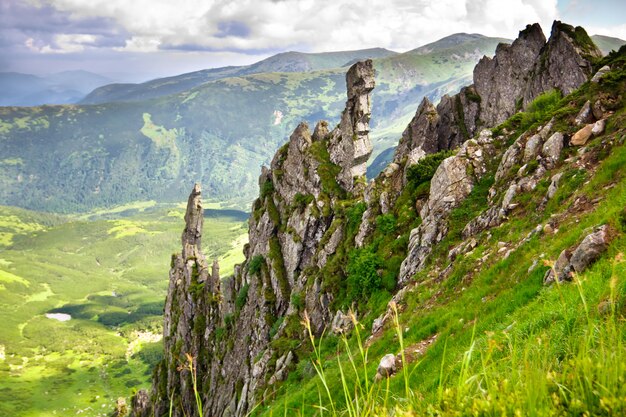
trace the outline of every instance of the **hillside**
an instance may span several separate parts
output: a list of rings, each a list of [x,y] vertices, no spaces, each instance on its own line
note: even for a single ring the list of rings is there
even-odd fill
[[[152,389],[139,391],[132,399],[130,416],[359,415],[566,415],[621,415],[626,409],[622,380],[626,377],[624,336],[625,234],[626,47],[604,58],[583,29],[555,21],[548,40],[538,24],[528,25],[511,45],[499,45],[494,58],[482,58],[474,70],[472,83],[435,105],[424,98],[403,133],[389,165],[374,181],[365,181],[366,162],[373,152],[369,131],[372,92],[378,87],[372,60],[355,63],[346,74],[347,100],[337,127],[321,121],[313,129],[301,122],[261,174],[258,198],[254,201],[244,262],[224,281],[211,272],[204,251],[202,190],[196,183],[187,202],[181,252],[173,255],[164,315],[164,358],[154,370]]]
[[[246,208],[256,193],[256,178],[261,164],[267,164],[278,146],[301,121],[315,122],[323,118],[334,124],[343,105],[343,80],[345,68],[299,73],[264,73],[213,80],[179,94],[164,96],[145,101],[73,106],[45,106],[29,108],[0,107],[0,200],[6,204],[48,211],[71,212],[141,200],[176,201],[183,199],[183,184],[201,180],[212,199],[236,201]],[[482,38],[465,40],[452,48],[437,48],[426,54],[411,52],[375,60],[379,86],[373,97],[375,103],[373,133],[376,154],[394,144],[423,96],[436,100],[445,93],[456,91],[467,78],[478,59],[485,54],[491,54],[500,38]]]

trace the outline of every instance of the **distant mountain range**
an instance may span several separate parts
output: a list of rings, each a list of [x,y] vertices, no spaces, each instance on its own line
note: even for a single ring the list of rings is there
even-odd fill
[[[498,43],[509,40],[473,34],[456,34],[402,54],[382,49],[312,54],[289,52],[277,55],[249,66],[212,69],[135,84],[113,84],[98,88],[82,100],[81,105],[0,108],[0,203],[51,211],[75,211],[138,200],[180,201],[190,182],[201,181],[209,198],[239,202],[246,210],[252,197],[257,194],[257,180],[261,164],[267,164],[277,148],[284,143],[297,124],[304,120],[312,124],[324,118],[333,126],[345,103],[345,67],[356,60],[374,58],[377,85],[373,93],[372,136],[375,147],[371,173],[383,166],[423,96],[435,102],[444,94],[455,92],[470,79],[474,65],[484,55],[492,55]],[[602,37],[605,47],[619,44],[619,40]]]
[[[45,104],[65,104],[76,103],[97,87],[114,82],[111,79],[91,72],[79,70],[80,71],[66,71],[44,76],[39,76],[14,72],[0,72],[0,106],[33,106]]]
[[[626,40],[618,39],[620,38],[611,37],[600,35],[595,35],[591,36],[591,38],[605,56],[606,55],[613,50],[617,51],[622,46],[626,44]]]
[[[281,53],[247,66],[233,66],[202,70],[171,77],[161,78],[138,84],[131,83],[107,85],[99,88],[92,92],[79,103],[84,104],[97,104],[118,101],[138,101],[182,92],[191,89],[207,82],[225,78],[236,77],[261,73],[292,72],[307,72],[346,67],[358,60],[370,58],[381,58],[398,55],[398,53],[381,48],[374,48],[361,50],[323,53],[312,53],[290,52]]]

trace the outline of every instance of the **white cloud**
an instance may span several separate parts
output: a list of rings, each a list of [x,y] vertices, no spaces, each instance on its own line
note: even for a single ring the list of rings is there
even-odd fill
[[[56,34],[53,39],[53,44],[37,45],[37,42],[32,38],[28,38],[25,42],[25,46],[32,51],[47,54],[61,54],[83,52],[88,47],[95,44],[98,38],[96,35],[88,34]]]
[[[399,50],[411,49],[455,32],[468,32],[513,38],[528,23],[539,22],[547,33],[552,20],[558,16],[556,0],[373,0],[285,0],[281,1],[263,0],[160,0],[37,0],[52,5],[59,10],[71,13],[74,18],[103,17],[112,19],[132,35],[125,48],[132,51],[153,51],[159,47],[194,47],[215,50],[234,50],[247,51],[293,49],[307,49],[313,51],[340,50],[379,46]],[[248,28],[250,33],[239,34],[220,34],[220,23],[235,22]]]

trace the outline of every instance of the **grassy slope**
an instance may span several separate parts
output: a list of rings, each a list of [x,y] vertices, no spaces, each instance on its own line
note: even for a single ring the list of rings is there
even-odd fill
[[[301,359],[286,381],[255,410],[258,415],[321,415],[320,405],[327,415],[387,415],[388,408],[396,408],[396,415],[584,415],[622,415],[626,410],[624,385],[626,351],[624,321],[626,301],[626,264],[622,255],[626,249],[626,104],[623,93],[626,89],[626,70],[622,59],[622,68],[599,85],[585,84],[582,89],[559,101],[556,106],[519,117],[505,125],[513,132],[500,144],[500,153],[526,129],[534,128],[556,115],[558,129],[571,134],[577,129],[570,123],[586,99],[605,94],[620,95],[606,133],[586,146],[593,170],[579,170],[564,162],[546,175],[533,192],[519,194],[514,201],[520,205],[503,225],[477,236],[478,246],[471,252],[454,260],[448,277],[440,281],[437,272],[448,266],[447,251],[462,241],[460,232],[466,223],[486,208],[486,195],[493,182],[493,174],[483,177],[468,199],[451,214],[449,235],[435,248],[428,268],[415,277],[415,285],[400,305],[399,326],[390,326],[370,344],[365,365],[361,359],[357,333],[345,340],[329,335],[315,341],[320,362],[312,362],[305,350],[300,352]],[[573,283],[543,287],[543,275],[562,250],[579,242],[592,227],[607,223],[618,232],[607,253]],[[436,335],[434,343],[387,383],[372,383],[378,362],[384,354],[401,352],[401,346],[414,347]],[[360,332],[368,334],[374,317],[384,310],[387,299],[373,296],[359,314],[363,327]],[[565,173],[557,194],[544,209],[539,209],[552,174],[561,171]],[[536,233],[527,241],[521,242],[537,225],[557,221],[557,234]],[[382,257],[389,253],[388,236],[380,233],[373,239],[386,244],[369,248]],[[521,244],[506,257],[500,249],[499,241],[510,247]],[[396,229],[392,235],[405,240],[406,229]],[[592,206],[580,211],[580,201],[597,201]],[[565,156],[577,158],[576,149],[566,148]],[[322,384],[318,374],[323,374],[326,386]],[[389,258],[380,269],[385,272]],[[489,167],[493,173],[498,161]]]
[[[71,218],[0,206],[0,320],[3,324],[0,336],[0,382],[0,415],[25,416],[72,415],[82,409],[87,416],[108,415],[117,397],[125,395],[131,387],[148,385],[152,366],[162,354],[160,343],[151,341],[150,334],[161,335],[163,305],[168,285],[167,272],[171,253],[178,249],[183,222],[184,206],[167,206],[146,202]],[[207,210],[205,224],[205,252],[209,258],[226,255],[220,265],[224,276],[231,272],[235,261],[241,261],[241,249],[246,236],[245,214],[220,210]],[[71,320],[64,323],[44,317],[45,312],[59,312],[73,315]]]

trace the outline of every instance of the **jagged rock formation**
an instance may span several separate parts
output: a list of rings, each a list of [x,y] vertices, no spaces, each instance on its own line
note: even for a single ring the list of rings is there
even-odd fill
[[[422,224],[411,232],[409,244],[408,256],[402,263],[398,280],[400,286],[404,285],[416,271],[424,267],[425,262],[434,245],[442,240],[448,232],[445,220],[452,209],[458,206],[469,194],[476,183],[486,171],[486,158],[493,153],[491,131],[484,130],[478,138],[469,140],[462,144],[457,154],[446,159],[440,165],[431,181],[430,194],[420,213]]]
[[[373,188],[388,188],[394,197],[406,183],[406,170],[427,154],[453,148],[476,134],[479,126],[493,127],[528,105],[531,101],[542,93],[556,88],[567,95],[591,76],[590,58],[602,55],[594,45],[581,44],[580,39],[586,39],[585,30],[554,21],[550,38],[547,43],[539,24],[529,25],[511,45],[500,44],[493,58],[484,57],[476,66],[474,72],[474,84],[461,90],[456,96],[443,98],[436,109],[426,99],[422,102],[415,116],[405,131],[394,156],[392,165],[381,174]],[[464,143],[457,157],[444,161],[432,181],[430,197],[421,211],[422,225],[411,233],[408,256],[403,263],[398,281],[401,286],[417,271],[423,268],[431,247],[446,235],[445,217],[471,190],[485,166],[475,160],[470,165],[481,168],[469,174],[464,170],[467,147]],[[527,163],[541,153],[546,158],[545,163],[558,158],[563,138],[557,135],[545,144],[550,126],[541,135],[520,139],[504,158],[499,173],[509,169],[521,158]],[[468,225],[467,236],[473,235],[472,229],[483,229],[499,223],[505,216],[518,185],[512,184],[500,207],[494,207],[472,225]],[[373,218],[370,199],[356,243],[361,246],[370,230]],[[482,132],[477,139],[479,144],[485,144],[486,138]],[[394,203],[387,193],[385,205],[389,206]],[[375,190],[369,190],[366,195],[376,195]],[[539,178],[542,173],[541,168],[534,177]],[[525,187],[534,187],[532,179]],[[481,158],[486,150],[480,148]]]
[[[369,136],[369,122],[371,114],[371,99],[370,94],[375,86],[373,65],[371,60],[355,63],[349,70],[346,76],[348,96],[348,100],[339,125],[331,134],[329,146],[330,158],[332,162],[341,167],[341,171],[336,178],[344,189],[352,192],[355,178],[363,177],[366,172],[366,164],[371,154],[373,149]]]
[[[202,231],[202,208],[199,185],[195,186],[190,196],[185,218],[186,226],[182,237],[183,253],[173,258],[168,295],[165,310],[165,360],[157,370],[149,403],[145,391],[135,397],[134,416],[165,415],[171,401],[183,405],[175,409],[174,416],[195,415],[195,401],[189,368],[181,368],[188,353],[194,360],[205,416],[243,416],[261,399],[266,388],[284,379],[294,358],[292,350],[273,346],[270,342],[281,337],[294,341],[300,337],[299,312],[306,307],[314,331],[320,333],[333,319],[329,306],[333,295],[325,292],[320,281],[308,272],[311,268],[322,268],[343,237],[343,230],[335,216],[335,201],[359,190],[358,184],[364,184],[365,165],[372,149],[368,134],[371,109],[370,94],[374,86],[372,61],[354,64],[347,72],[347,103],[339,127],[329,132],[326,121],[319,122],[312,134],[306,123],[300,124],[291,135],[289,142],[277,152],[269,169],[264,167],[259,179],[260,197],[255,202],[250,220],[249,243],[245,248],[246,262],[236,268],[234,276],[225,281],[221,290],[218,265],[214,262],[211,275],[200,247]],[[347,329],[350,324],[337,322],[339,327]]]

